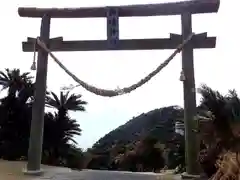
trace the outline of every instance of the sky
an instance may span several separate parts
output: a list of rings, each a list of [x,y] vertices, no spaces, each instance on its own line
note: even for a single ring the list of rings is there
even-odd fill
[[[88,148],[101,137],[110,131],[123,124],[133,117],[157,108],[172,105],[178,105],[183,106],[183,92],[182,83],[179,79],[181,68],[181,54],[178,54],[170,64],[150,81],[143,86],[131,93],[117,97],[110,98],[97,96],[81,88],[76,88],[73,92],[82,94],[82,98],[87,101],[86,112],[70,112],[71,116],[77,119],[80,124],[83,131],[81,136],[76,138],[81,148]],[[193,16],[193,29],[194,33],[208,32],[208,36],[217,36],[217,44],[215,49],[203,49],[194,51],[194,58],[196,89],[201,83],[205,83],[209,86],[223,93],[227,93],[228,89],[233,89],[240,90],[240,83],[238,83],[237,75],[240,67],[239,54],[239,46],[240,36],[235,36],[240,30],[240,26],[236,23],[236,17],[240,15],[239,8],[240,2],[237,0],[222,0],[218,14],[202,14]],[[118,86],[121,88],[131,85],[144,77],[154,69],[167,58],[172,52],[172,50],[156,50],[152,51],[119,51],[91,52],[64,52],[54,53],[68,69],[81,79],[100,88],[110,89],[114,89]],[[27,37],[34,37],[39,36],[40,26],[40,19],[20,18],[17,13],[17,8],[21,6],[32,7],[78,7],[119,5],[153,3],[168,2],[165,0],[90,0],[86,1],[72,0],[53,0],[49,1],[33,0],[23,0],[19,1],[6,1],[0,12],[0,20],[5,26],[2,25],[0,30],[2,35],[0,44],[1,50],[1,71],[5,68],[20,68],[22,72],[30,72],[30,67],[33,60],[33,53],[22,53],[21,42],[26,40]],[[165,38],[169,37],[169,33],[181,33],[180,16],[161,16],[163,17],[120,18],[120,38],[124,39],[145,38]],[[106,39],[106,21],[103,17],[96,19],[53,19],[51,25],[51,37],[63,36],[64,40],[83,40]],[[62,86],[71,84],[77,85],[72,79],[49,58],[47,86],[51,90],[59,94]],[[198,103],[200,97],[197,95]],[[31,73],[35,76],[35,71]]]

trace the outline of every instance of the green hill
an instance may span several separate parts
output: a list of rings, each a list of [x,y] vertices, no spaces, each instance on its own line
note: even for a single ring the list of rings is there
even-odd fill
[[[127,144],[135,142],[149,136],[157,138],[162,144],[169,140],[175,135],[174,128],[174,124],[176,120],[183,119],[183,109],[177,106],[169,106],[171,107],[166,107],[158,109],[153,110],[147,113],[144,113],[138,116],[133,118],[123,125],[120,126],[114,130],[110,132],[103,137],[98,140],[92,147],[91,152],[95,153],[99,153],[104,152],[115,144]]]

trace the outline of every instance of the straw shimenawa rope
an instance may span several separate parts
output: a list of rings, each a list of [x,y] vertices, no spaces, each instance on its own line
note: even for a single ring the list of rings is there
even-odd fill
[[[120,95],[127,93],[129,93],[134,90],[145,84],[147,82],[157,74],[165,67],[169,64],[169,63],[177,54],[181,52],[184,46],[191,40],[194,35],[194,33],[192,33],[184,40],[182,44],[180,44],[172,54],[161,64],[153,71],[150,73],[144,78],[139,81],[135,84],[131,85],[131,86],[120,89],[114,90],[109,90],[98,88],[87,83],[83,81],[78,78],[65,67],[58,59],[47,47],[45,43],[43,42],[38,38],[37,39],[37,44],[46,51],[59,66],[80,85],[87,90],[97,95],[108,97],[112,97]]]

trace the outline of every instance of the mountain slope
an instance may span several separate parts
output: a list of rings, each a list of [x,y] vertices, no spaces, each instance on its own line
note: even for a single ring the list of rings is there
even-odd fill
[[[183,109],[176,106],[169,106],[171,107],[166,107],[158,109],[153,110],[147,113],[144,113],[138,116],[133,118],[123,125],[110,132],[100,139],[93,145],[92,150],[94,152],[103,152],[107,149],[111,148],[113,144],[120,143],[124,144],[128,144],[139,140],[145,137],[150,136],[154,136],[156,139],[157,137],[162,144],[169,140],[175,135],[174,130],[174,124],[176,120],[183,119]]]

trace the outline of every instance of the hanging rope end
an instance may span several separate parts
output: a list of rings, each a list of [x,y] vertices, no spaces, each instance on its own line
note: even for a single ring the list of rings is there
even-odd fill
[[[179,80],[181,81],[185,81],[186,79],[183,69],[180,74],[180,76]]]
[[[36,70],[36,62],[34,60],[33,62],[30,69],[34,71]]]

